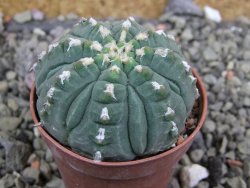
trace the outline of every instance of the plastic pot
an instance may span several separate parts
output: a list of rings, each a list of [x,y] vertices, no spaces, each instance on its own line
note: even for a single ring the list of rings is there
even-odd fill
[[[79,155],[68,148],[62,145],[53,138],[39,125],[38,128],[42,137],[47,144],[52,153],[66,187],[69,188],[166,188],[171,179],[174,168],[177,163],[188,149],[204,122],[206,117],[207,107],[207,98],[205,89],[200,78],[195,70],[192,71],[197,80],[197,84],[200,94],[200,115],[196,129],[193,132],[183,143],[167,151],[157,155],[143,159],[126,162],[95,162],[92,160]],[[36,95],[35,86],[33,86],[30,95],[30,108],[34,122],[36,125],[39,121],[36,109]]]

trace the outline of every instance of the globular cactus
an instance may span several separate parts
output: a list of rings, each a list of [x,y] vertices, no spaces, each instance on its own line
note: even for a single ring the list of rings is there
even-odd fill
[[[183,57],[182,53],[172,37],[161,31],[150,31],[140,26],[132,17],[125,21],[99,22],[91,18],[83,20],[74,26],[72,30],[55,43],[50,45],[47,52],[41,54],[35,70],[36,75],[37,107],[41,122],[45,129],[56,139],[64,145],[71,147],[74,151],[97,161],[126,161],[141,157],[149,156],[168,149],[176,143],[179,134],[184,127],[185,121],[193,106],[195,99],[198,95],[198,91],[196,87],[196,80],[193,76],[190,67]]]

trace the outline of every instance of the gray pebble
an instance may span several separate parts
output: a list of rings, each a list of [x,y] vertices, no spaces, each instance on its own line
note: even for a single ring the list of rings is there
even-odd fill
[[[202,129],[203,132],[206,133],[210,133],[215,131],[216,126],[214,121],[210,120],[206,120],[206,121],[203,126]]]
[[[13,117],[4,117],[0,118],[0,130],[3,131],[11,131],[16,129],[20,124],[22,120],[21,118]]]
[[[206,61],[214,61],[218,59],[218,55],[216,53],[212,48],[208,47],[203,51],[203,56]]]
[[[240,177],[234,177],[232,178],[228,178],[227,183],[230,188],[247,188],[246,182]]]
[[[48,188],[64,188],[65,187],[63,181],[60,179],[54,176],[53,177],[48,183],[47,183],[45,187]]]
[[[22,173],[23,178],[28,182],[30,183],[34,182],[32,183],[38,183],[40,179],[40,174],[39,170],[31,167],[28,167],[24,169]]]
[[[204,151],[200,149],[195,149],[196,150],[193,150],[190,152],[190,156],[191,160],[195,163],[199,163],[202,158],[204,154]]]
[[[26,11],[24,12],[19,13],[15,15],[14,15],[13,19],[18,23],[21,23],[19,24],[31,21],[32,18],[31,11]]]
[[[3,93],[7,92],[8,88],[8,84],[7,81],[0,81],[0,94],[2,92]]]
[[[12,180],[16,177],[15,176],[11,174],[7,174],[3,176],[0,180],[0,187],[3,188],[10,188],[14,186],[14,181]]]

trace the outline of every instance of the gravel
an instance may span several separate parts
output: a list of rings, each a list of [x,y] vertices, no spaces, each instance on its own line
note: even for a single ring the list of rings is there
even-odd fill
[[[250,187],[250,146],[249,142],[250,136],[250,53],[250,19],[241,17],[237,21],[216,23],[204,18],[202,10],[194,8],[191,12],[184,11],[183,7],[175,7],[177,1],[172,1],[172,12],[164,13],[158,20],[148,21],[139,19],[140,22],[150,28],[164,29],[168,32],[175,35],[182,48],[188,62],[197,69],[202,78],[207,89],[209,105],[207,119],[201,131],[196,137],[190,149],[181,159],[175,171],[170,187],[189,187],[194,185],[198,188],[216,187],[217,188]],[[20,188],[33,187],[38,188],[43,187],[47,188],[64,187],[60,174],[51,154],[33,123],[29,109],[29,91],[34,79],[34,74],[28,71],[37,60],[37,56],[41,51],[46,50],[49,44],[64,33],[76,22],[77,15],[71,14],[54,19],[47,19],[45,14],[37,10],[32,10],[15,15],[12,22],[2,25],[3,16],[0,12],[0,138],[0,187]],[[199,176],[189,175],[201,172],[207,172],[206,176],[190,181],[184,177],[196,178]],[[191,4],[191,0],[181,2]],[[197,164],[200,168],[191,168]]]

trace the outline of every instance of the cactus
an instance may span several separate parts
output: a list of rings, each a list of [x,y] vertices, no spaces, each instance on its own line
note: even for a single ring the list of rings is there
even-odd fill
[[[41,54],[35,70],[36,77],[37,109],[42,124],[47,131],[62,144],[68,146],[80,154],[98,161],[126,161],[148,156],[167,150],[175,144],[180,133],[184,127],[186,119],[192,108],[198,93],[196,86],[196,80],[193,76],[190,67],[183,57],[182,53],[173,38],[162,31],[151,31],[144,28],[131,17],[125,21],[103,22],[98,22],[92,18],[84,19],[77,24],[64,36],[57,42],[49,46],[48,51]]]

